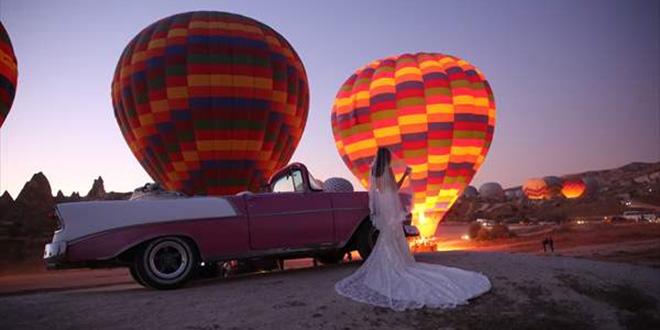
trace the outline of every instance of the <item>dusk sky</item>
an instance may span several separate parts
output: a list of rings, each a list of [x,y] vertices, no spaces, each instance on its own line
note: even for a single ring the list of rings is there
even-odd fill
[[[182,12],[201,10],[225,11],[251,17],[274,28],[292,44],[305,64],[310,83],[311,103],[307,127],[292,160],[305,163],[320,180],[339,175],[355,181],[335,149],[330,123],[330,115],[335,94],[344,81],[359,67],[390,55],[418,52],[439,52],[465,59],[480,69],[492,85],[497,105],[497,120],[492,147],[472,186],[495,180],[506,187],[518,185],[532,176],[558,175],[621,166],[634,161],[660,162],[660,2],[652,0],[636,1],[160,1],[57,1],[1,0],[0,17],[11,38],[18,61],[19,74],[16,98],[8,117],[0,131],[0,192],[7,190],[15,197],[34,173],[43,171],[50,181],[54,194],[59,188],[67,195],[75,191],[86,194],[96,176],[104,177],[106,191],[129,191],[151,180],[127,147],[113,114],[110,87],[115,66],[126,44],[141,30],[158,19]]]

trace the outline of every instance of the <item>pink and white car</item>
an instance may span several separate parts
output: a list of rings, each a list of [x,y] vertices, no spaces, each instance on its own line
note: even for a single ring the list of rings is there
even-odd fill
[[[50,244],[45,247],[44,258],[49,269],[85,267],[92,268],[125,266],[130,268],[133,278],[142,285],[159,289],[170,289],[182,286],[199,271],[201,265],[214,265],[221,261],[252,260],[256,259],[279,260],[312,256],[323,263],[335,263],[340,261],[346,253],[356,249],[364,259],[369,255],[377,237],[377,231],[373,228],[369,219],[368,196],[366,192],[325,192],[319,181],[313,178],[303,164],[294,163],[274,174],[263,194],[246,192],[231,196],[213,197],[184,197],[173,195],[161,198],[115,201],[67,203],[56,205],[55,214],[59,225]],[[416,228],[405,224],[404,229],[409,236],[418,235]]]

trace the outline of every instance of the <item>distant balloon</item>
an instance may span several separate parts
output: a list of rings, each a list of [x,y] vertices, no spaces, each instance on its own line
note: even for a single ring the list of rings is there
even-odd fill
[[[462,194],[463,197],[466,198],[472,199],[473,198],[477,198],[478,196],[478,191],[474,186],[470,185],[466,187]]]
[[[570,199],[577,198],[581,197],[584,193],[586,189],[586,186],[583,180],[579,178],[573,178],[571,179],[567,179],[563,180],[562,193],[565,197]]]
[[[522,187],[518,187],[514,188],[510,188],[505,190],[504,192],[507,199],[521,199],[524,197],[524,193],[523,192]]]
[[[548,194],[546,181],[540,178],[533,178],[527,180],[523,185],[523,192],[528,199],[536,200],[545,199]]]
[[[479,197],[483,199],[488,200],[502,201],[504,198],[504,191],[502,187],[499,183],[493,182],[489,182],[481,185],[479,189]]]
[[[324,191],[329,192],[353,192],[354,188],[351,182],[346,179],[339,177],[334,177],[328,179],[323,182]]]
[[[305,126],[309,104],[308,79],[302,62],[289,42],[272,28],[251,18],[224,12],[199,11],[179,14],[162,19],[145,28],[127,45],[118,63],[112,85],[112,96],[115,115],[125,139],[133,153],[152,178],[170,190],[178,190],[188,194],[209,195],[231,194],[246,190],[257,191],[274,172],[287,164],[298,144]]]
[[[2,22],[0,22],[0,126],[1,128],[12,106],[16,92],[18,75],[17,61],[10,38]]]
[[[344,82],[335,98],[331,120],[336,146],[343,161],[364,186],[368,186],[369,168],[378,147],[387,147],[398,157],[404,160],[412,169],[410,184],[413,190],[414,216],[413,223],[419,227],[422,236],[427,237],[434,233],[438,223],[461,194],[483,162],[488,151],[493,137],[495,122],[495,104],[492,90],[484,75],[470,63],[452,56],[435,53],[416,53],[390,57],[375,61],[359,69]],[[429,219],[423,224],[421,219]]]
[[[547,176],[542,179],[546,182],[547,188],[546,199],[552,199],[560,197],[561,195],[563,180],[560,178],[556,176]]]

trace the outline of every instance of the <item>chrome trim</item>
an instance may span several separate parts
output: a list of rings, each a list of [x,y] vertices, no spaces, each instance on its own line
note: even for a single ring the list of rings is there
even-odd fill
[[[55,263],[61,259],[66,255],[67,246],[67,242],[54,242],[46,245],[45,244],[43,259],[51,263]]]

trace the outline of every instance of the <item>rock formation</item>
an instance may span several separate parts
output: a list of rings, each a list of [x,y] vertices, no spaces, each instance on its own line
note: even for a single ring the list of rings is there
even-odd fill
[[[91,190],[88,193],[85,198],[85,200],[93,201],[94,200],[104,200],[106,197],[106,193],[103,180],[101,176],[99,176],[98,179],[94,180]]]

